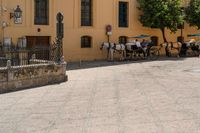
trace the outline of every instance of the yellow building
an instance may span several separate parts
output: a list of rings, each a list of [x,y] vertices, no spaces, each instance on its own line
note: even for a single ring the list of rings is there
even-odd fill
[[[106,31],[105,29],[106,25],[112,25],[112,34],[110,38],[111,42],[118,42],[120,37],[129,36],[133,36],[141,34],[149,34],[158,37],[158,43],[161,43],[163,41],[161,32],[157,29],[146,28],[142,26],[138,20],[139,16],[139,12],[137,8],[137,0],[1,0],[0,7],[1,5],[1,14],[0,18],[1,24],[0,34],[1,38],[0,41],[3,42],[4,38],[11,37],[14,44],[17,44],[18,38],[25,37],[27,38],[27,47],[32,47],[35,45],[47,45],[52,43],[55,41],[56,31],[56,14],[61,11],[64,15],[64,33],[63,46],[65,59],[68,61],[91,60],[100,59],[105,59],[106,55],[106,52],[103,52],[99,49],[102,42],[107,41]],[[199,32],[195,28],[191,28],[186,23],[183,34],[187,41],[187,34]],[[180,30],[175,34],[171,34],[167,30],[167,39],[171,41],[176,41],[178,36],[181,34]],[[17,7],[17,4],[22,11],[22,15],[20,19],[14,20],[17,19],[13,15],[14,11]]]

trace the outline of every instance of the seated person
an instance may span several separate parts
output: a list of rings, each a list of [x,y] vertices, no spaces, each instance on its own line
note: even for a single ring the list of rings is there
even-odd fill
[[[146,51],[148,57],[150,54],[150,50],[153,45],[153,43],[151,39],[147,41],[146,46],[147,44],[147,48]]]
[[[144,51],[145,51],[145,53],[148,48],[149,42],[147,42],[144,38],[142,42],[141,41],[141,46]]]
[[[143,53],[144,57],[146,56],[144,49],[143,49],[141,44],[136,38],[136,45],[138,49],[139,54],[140,53]]]
[[[146,47],[147,42],[146,41],[144,38],[141,43],[141,45],[143,48]]]
[[[138,49],[136,45],[136,41],[134,40],[129,40],[127,44],[126,42],[126,47],[127,45],[128,50],[137,50]]]
[[[150,40],[144,40],[144,38],[141,44],[143,48],[144,47],[153,46],[152,41]]]
[[[140,48],[142,47],[140,42],[136,39],[136,45],[139,49]]]

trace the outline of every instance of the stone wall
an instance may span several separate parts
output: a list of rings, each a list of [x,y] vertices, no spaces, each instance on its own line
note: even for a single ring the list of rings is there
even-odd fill
[[[12,66],[7,65],[7,67],[0,67],[0,93],[10,92],[11,91],[15,91],[23,89],[35,87],[52,84],[59,83],[66,81],[67,81],[66,68],[66,63],[56,64],[49,62],[51,63],[43,64],[38,64],[22,66],[16,66],[10,67]]]

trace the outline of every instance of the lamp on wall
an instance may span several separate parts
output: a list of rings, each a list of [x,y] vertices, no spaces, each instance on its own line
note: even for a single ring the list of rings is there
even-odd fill
[[[14,11],[15,12],[11,12],[10,15],[10,19],[14,18],[17,19],[22,17],[22,11],[19,6],[18,4],[17,7]]]

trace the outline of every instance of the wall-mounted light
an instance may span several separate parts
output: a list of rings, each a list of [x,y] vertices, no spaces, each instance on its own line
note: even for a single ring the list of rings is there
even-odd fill
[[[17,7],[14,11],[15,12],[11,12],[10,15],[10,19],[14,18],[14,22],[17,24],[21,24],[22,22],[22,11],[19,6],[18,4]]]

